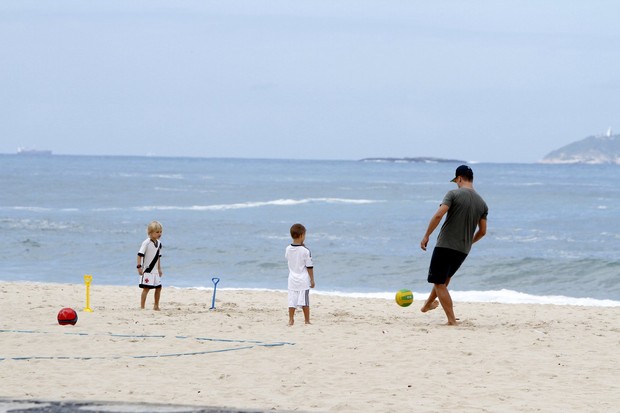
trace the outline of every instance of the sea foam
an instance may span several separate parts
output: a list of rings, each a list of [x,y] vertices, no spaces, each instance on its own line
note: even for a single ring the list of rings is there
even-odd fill
[[[146,206],[136,207],[135,210],[142,211],[165,210],[209,211],[216,211],[238,209],[257,208],[271,206],[291,206],[315,203],[332,204],[356,204],[360,205],[384,202],[380,200],[360,199],[326,198],[307,198],[305,199],[279,199],[268,201],[263,201],[247,202],[227,204],[202,205],[184,206]]]

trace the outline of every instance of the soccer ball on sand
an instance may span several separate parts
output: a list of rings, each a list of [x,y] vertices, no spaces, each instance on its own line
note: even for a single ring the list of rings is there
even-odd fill
[[[413,292],[407,289],[401,289],[396,293],[395,300],[398,305],[402,307],[406,307],[412,304],[413,300]]]

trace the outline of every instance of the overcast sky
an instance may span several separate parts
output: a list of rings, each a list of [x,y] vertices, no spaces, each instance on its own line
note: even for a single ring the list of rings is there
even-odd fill
[[[18,147],[50,149],[59,154],[135,155],[317,159],[356,159],[379,156],[402,157],[430,156],[485,162],[535,162],[561,146],[620,126],[620,1],[581,0],[517,1],[263,0],[132,0],[55,1],[3,0],[0,4],[0,153],[15,153]]]

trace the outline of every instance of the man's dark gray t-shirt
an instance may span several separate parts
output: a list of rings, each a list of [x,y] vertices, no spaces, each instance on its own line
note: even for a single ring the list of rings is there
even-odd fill
[[[487,218],[488,208],[483,198],[472,189],[466,188],[460,188],[450,191],[446,194],[441,204],[449,207],[445,221],[442,226],[439,234],[436,246],[460,251],[466,254],[470,252],[473,241],[473,237],[477,228],[479,221]]]

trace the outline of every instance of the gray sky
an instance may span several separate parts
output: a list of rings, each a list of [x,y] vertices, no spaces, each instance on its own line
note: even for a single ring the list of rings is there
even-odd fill
[[[606,133],[608,126],[620,130],[620,2],[613,0],[486,1],[256,0],[131,0],[55,1],[3,0],[0,4],[0,153],[15,153],[18,146],[51,150],[59,154],[83,154],[326,159],[354,159],[379,156],[405,157],[430,156],[486,162],[536,162],[554,149],[590,135]]]

